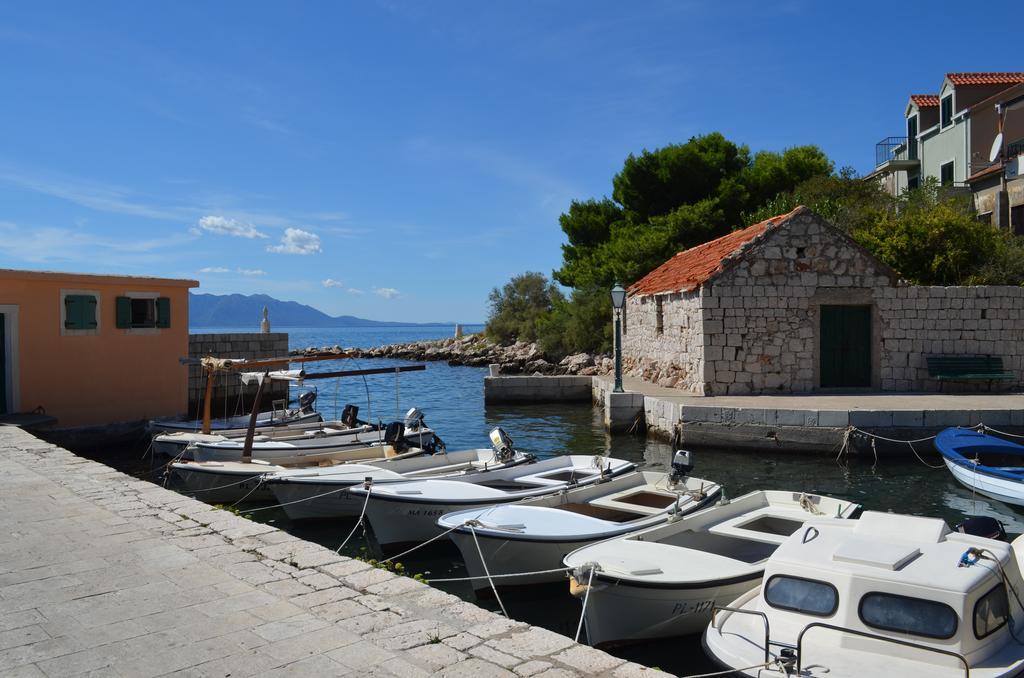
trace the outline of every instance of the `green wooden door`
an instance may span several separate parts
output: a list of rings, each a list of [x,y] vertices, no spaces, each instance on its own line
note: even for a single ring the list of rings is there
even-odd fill
[[[6,353],[5,318],[5,314],[0,314],[0,414],[7,414],[7,379],[8,369],[6,363]]]
[[[871,385],[871,306],[848,306],[821,306],[820,349],[820,387],[867,387]]]

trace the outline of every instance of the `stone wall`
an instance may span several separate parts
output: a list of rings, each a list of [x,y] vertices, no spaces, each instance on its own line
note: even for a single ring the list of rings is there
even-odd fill
[[[288,333],[223,333],[219,334],[190,334],[189,339],[189,358],[200,358],[210,356],[222,358],[250,359],[288,356]],[[212,400],[214,416],[223,416],[225,410],[230,414],[248,412],[248,405],[255,394],[256,385],[243,386],[239,376],[234,374],[220,374],[215,384]],[[195,415],[201,407],[206,384],[202,368],[192,364],[189,368],[189,415]],[[272,382],[271,387],[264,390],[263,409],[269,409],[271,400],[288,397],[288,384],[284,382]]]
[[[703,353],[705,336],[700,308],[700,299],[696,293],[677,293],[653,296],[632,296],[627,299],[622,346],[624,372],[667,387],[674,387],[701,394],[704,386],[704,358]],[[657,321],[659,298],[662,317],[660,331]]]
[[[743,257],[699,290],[703,324],[706,393],[711,395],[811,391],[818,385],[819,306],[830,304],[870,304],[894,283],[887,272],[853,242],[811,214],[803,214],[743,252]]]
[[[939,391],[943,385],[928,377],[926,356],[947,354],[964,355],[990,355],[1002,357],[1004,369],[1017,373],[1018,380],[994,383],[991,388],[1006,390],[1019,390],[1024,367],[1024,288],[999,286],[949,287],[902,286],[885,290],[877,302],[882,320],[881,338],[881,389],[886,390]],[[988,390],[989,384],[982,382],[953,382],[944,390]]]

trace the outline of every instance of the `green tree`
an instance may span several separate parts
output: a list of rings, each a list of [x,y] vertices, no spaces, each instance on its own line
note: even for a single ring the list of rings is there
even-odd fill
[[[564,301],[563,293],[540,272],[528,272],[514,277],[501,288],[494,288],[489,296],[490,312],[485,328],[486,335],[493,340],[503,343],[510,343],[518,340],[535,341],[537,334],[537,328],[542,318],[550,313],[556,304]]]

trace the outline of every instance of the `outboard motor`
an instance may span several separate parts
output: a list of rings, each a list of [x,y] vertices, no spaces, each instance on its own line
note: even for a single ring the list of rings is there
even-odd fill
[[[1001,541],[1007,541],[1007,536],[1003,524],[998,520],[989,516],[971,516],[960,523],[953,528],[959,532],[975,536],[978,536]]]
[[[515,451],[511,437],[500,427],[496,427],[491,431],[489,435],[496,460],[500,462],[506,462],[514,457]]]
[[[386,426],[384,434],[384,442],[389,445],[399,453],[404,452],[407,448],[405,436],[405,428],[402,422],[391,422]]]
[[[317,393],[314,391],[307,391],[298,396],[298,402],[300,410],[304,413],[309,413],[314,411],[313,408],[317,398]]]
[[[677,450],[674,455],[671,466],[672,470],[670,477],[670,482],[674,484],[682,480],[693,468],[692,457],[692,452],[685,450]]]
[[[359,407],[352,404],[346,404],[343,409],[340,421],[348,428],[356,428],[360,423],[358,417]]]
[[[424,415],[418,408],[412,407],[407,413],[404,421],[404,425],[407,430],[414,431],[422,427],[425,427]]]

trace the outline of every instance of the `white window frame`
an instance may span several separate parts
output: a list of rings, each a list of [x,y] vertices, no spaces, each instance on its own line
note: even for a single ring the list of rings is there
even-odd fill
[[[136,328],[130,327],[125,329],[126,334],[133,335],[159,335],[164,328],[154,327]],[[150,299],[154,300],[154,305],[156,299],[160,298],[160,293],[156,292],[136,292],[130,291],[122,295],[130,299]],[[156,313],[155,307],[153,312]]]
[[[8,410],[13,413],[21,410],[20,395],[20,377],[18,327],[19,305],[4,305],[0,304],[0,314],[4,315],[4,329],[5,343],[0,348],[4,353],[8,384],[0,384],[0,388],[6,388]]]
[[[69,289],[60,289],[60,311],[59,318],[60,336],[95,336],[100,334],[101,326],[102,297],[99,290]],[[90,295],[95,297],[96,301],[96,317],[97,327],[94,329],[69,329],[65,327],[66,315],[66,310],[65,298],[70,295]]]
[[[949,185],[950,186],[955,186],[957,183],[955,176],[956,174],[956,160],[955,156],[940,162],[938,166],[938,176],[940,188],[942,185],[942,170],[945,165],[949,164],[953,164],[953,179]]]

